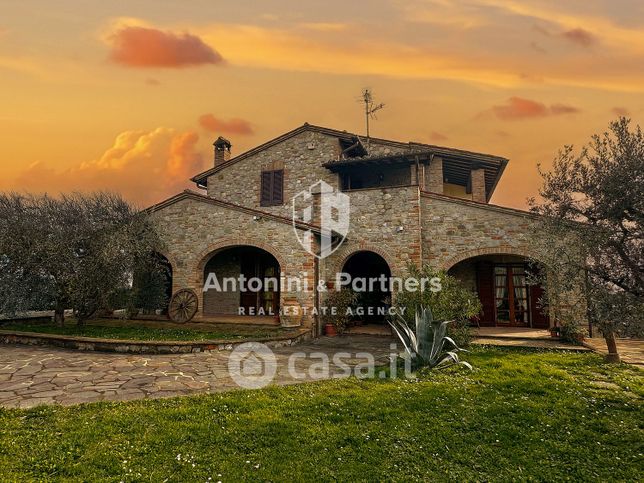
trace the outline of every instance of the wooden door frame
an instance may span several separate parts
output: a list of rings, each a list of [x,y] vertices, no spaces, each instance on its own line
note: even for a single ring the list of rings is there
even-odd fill
[[[526,296],[526,302],[528,318],[527,323],[517,323],[515,315],[515,306],[514,275],[512,271],[512,267],[522,267],[524,279],[527,268],[525,263],[499,263],[493,262],[493,269],[494,311],[494,322],[496,327],[521,327],[532,328],[532,314],[530,300],[530,293],[529,286],[526,282],[523,286]],[[508,323],[500,323],[498,317],[497,299],[496,295],[497,283],[496,267],[503,267],[507,270],[505,274],[507,286],[508,314],[509,319]]]

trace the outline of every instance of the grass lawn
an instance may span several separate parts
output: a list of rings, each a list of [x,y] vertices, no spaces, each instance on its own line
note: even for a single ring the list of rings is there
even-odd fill
[[[261,390],[127,403],[96,403],[72,408],[42,407],[29,410],[0,410],[0,481],[24,480],[129,481],[256,481],[323,480],[362,481],[385,480],[547,480],[642,481],[644,443],[642,401],[644,391],[640,369],[605,365],[598,355],[478,348],[466,358],[476,366],[473,372],[458,369],[422,374],[418,380],[338,380]]]
[[[121,321],[117,319],[95,319],[87,321],[85,326],[77,327],[75,319],[66,320],[64,327],[59,327],[52,323],[11,322],[0,325],[0,330],[11,330],[52,334],[124,340],[161,341],[167,340],[178,341],[199,341],[217,339],[238,339],[272,337],[285,334],[284,329],[271,327],[229,325],[199,324],[193,323],[185,328],[166,322],[144,321]]]

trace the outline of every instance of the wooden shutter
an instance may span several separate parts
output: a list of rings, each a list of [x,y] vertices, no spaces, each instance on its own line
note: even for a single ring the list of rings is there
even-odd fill
[[[283,202],[283,170],[277,170],[273,172],[272,189],[272,198],[271,200],[273,205],[281,205]]]
[[[283,204],[283,186],[284,170],[273,170],[271,171],[262,171],[261,185],[260,206],[271,206]]]
[[[494,276],[494,265],[489,262],[480,262],[476,264],[477,279],[477,283],[479,298],[483,306],[480,321],[480,326],[494,326],[496,323],[495,317]]]
[[[271,189],[272,179],[272,171],[263,171],[261,175],[261,187],[260,202],[260,206],[270,206],[271,202],[272,188]]]

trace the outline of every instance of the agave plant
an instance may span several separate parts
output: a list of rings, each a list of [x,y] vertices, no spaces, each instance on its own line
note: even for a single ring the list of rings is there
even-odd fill
[[[427,366],[431,368],[437,367],[442,368],[460,364],[465,366],[471,370],[472,366],[468,363],[459,359],[457,352],[465,350],[458,347],[454,340],[446,335],[447,327],[450,321],[442,321],[434,320],[430,309],[420,305],[415,314],[415,331],[411,328],[402,316],[398,315],[394,318],[389,319],[389,323],[404,346],[406,351],[410,358],[414,367],[422,367]]]

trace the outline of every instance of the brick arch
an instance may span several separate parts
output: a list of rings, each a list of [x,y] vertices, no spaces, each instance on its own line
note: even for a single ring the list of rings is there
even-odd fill
[[[175,257],[168,252],[169,251],[161,250],[158,249],[153,251],[159,254],[168,260],[168,262],[171,266],[173,272],[177,269],[178,263]]]
[[[202,282],[204,268],[208,262],[217,252],[221,250],[238,246],[248,246],[264,250],[272,255],[279,262],[281,272],[287,266],[283,257],[276,249],[269,245],[253,240],[242,238],[230,238],[226,239],[221,239],[217,242],[211,245],[199,255],[195,273],[197,284]]]
[[[485,255],[511,255],[529,258],[533,258],[532,254],[525,247],[503,246],[498,246],[494,247],[486,247],[469,250],[458,253],[444,262],[443,263],[441,268],[446,271],[450,269],[460,262],[475,257]]]
[[[390,258],[389,254],[388,254],[380,248],[376,246],[364,243],[360,243],[359,247],[353,247],[347,248],[341,251],[336,258],[338,259],[333,265],[333,273],[339,273],[343,268],[347,261],[354,255],[360,252],[372,252],[380,256],[384,259],[393,275],[397,266]]]

